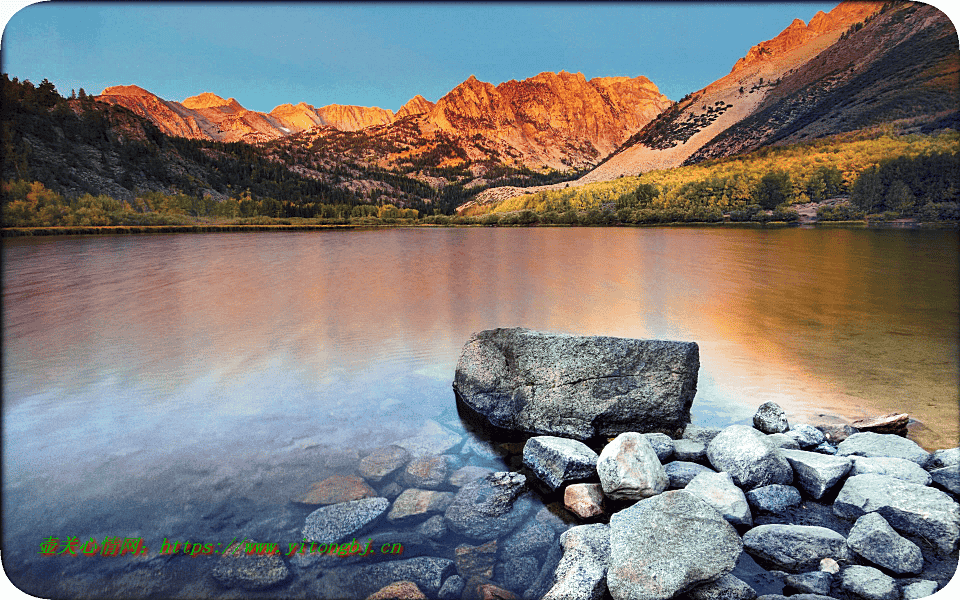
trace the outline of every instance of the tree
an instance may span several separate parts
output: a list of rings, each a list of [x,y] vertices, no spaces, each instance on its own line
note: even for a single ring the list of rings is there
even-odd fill
[[[891,184],[886,193],[885,202],[887,209],[897,211],[902,215],[912,212],[916,204],[916,199],[910,188],[902,180],[897,179]]]
[[[762,209],[771,210],[782,204],[789,202],[793,197],[792,182],[789,173],[782,171],[771,171],[762,177],[758,186],[757,193],[757,200]]]
[[[883,204],[883,185],[881,177],[876,167],[873,167],[863,172],[856,180],[852,186],[850,200],[856,207],[865,212],[870,213],[882,210]]]

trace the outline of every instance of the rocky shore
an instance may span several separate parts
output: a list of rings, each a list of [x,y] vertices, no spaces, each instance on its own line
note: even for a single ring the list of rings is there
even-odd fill
[[[295,503],[318,507],[307,515],[302,528],[303,546],[357,541],[374,552],[344,557],[305,552],[264,556],[224,554],[212,574],[220,586],[257,593],[330,598],[553,599],[667,600],[773,599],[908,600],[929,596],[954,577],[960,533],[960,447],[929,453],[904,436],[907,415],[893,415],[848,426],[793,424],[778,405],[760,405],[751,423],[715,428],[688,423],[700,358],[696,344],[551,335],[515,329],[476,333],[464,348],[454,382],[465,420],[477,422],[478,432],[462,434],[440,422],[428,422],[420,434],[377,449],[360,459],[354,472],[321,480]]]

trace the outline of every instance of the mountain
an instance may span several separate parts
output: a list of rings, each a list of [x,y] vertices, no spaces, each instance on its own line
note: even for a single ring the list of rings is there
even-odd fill
[[[179,102],[164,100],[137,86],[107,87],[96,100],[121,105],[154,122],[166,134],[201,139],[263,143],[318,128],[350,133],[391,125],[403,119],[414,119],[417,129],[427,137],[415,144],[422,154],[435,148],[439,131],[461,149],[467,160],[483,160],[493,157],[504,163],[534,168],[567,169],[595,164],[673,103],[647,78],[609,77],[586,80],[582,74],[542,73],[522,81],[509,81],[496,86],[470,77],[434,104],[417,95],[395,113],[385,109],[334,104],[318,108],[305,103],[280,105],[267,114],[246,110],[237,101],[206,92]]]

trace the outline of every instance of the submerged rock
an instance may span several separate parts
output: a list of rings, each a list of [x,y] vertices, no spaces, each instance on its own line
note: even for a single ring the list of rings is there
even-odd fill
[[[359,473],[368,481],[376,483],[387,477],[405,465],[411,456],[409,451],[399,446],[392,445],[380,448],[363,458],[359,464]]]
[[[414,582],[408,581],[401,581],[387,585],[365,599],[368,600],[427,600],[427,598]]]
[[[279,554],[248,554],[246,550],[247,545],[252,546],[255,542],[247,540],[232,545],[225,550],[211,574],[220,584],[226,587],[239,587],[246,590],[262,590],[273,586],[287,579],[291,573]]]
[[[456,533],[478,540],[487,540],[499,537],[508,533],[518,526],[533,506],[531,500],[524,495],[527,490],[526,479],[522,474],[510,472],[498,472],[465,484],[456,495],[444,516],[449,528]]]
[[[610,521],[610,560],[606,583],[614,600],[666,600],[702,584],[714,581],[733,570],[744,547],[735,529],[709,504],[686,491],[679,490],[664,493],[641,501],[613,515]]]
[[[355,535],[376,521],[385,514],[390,505],[390,501],[382,497],[376,497],[337,504],[320,508],[308,515],[302,532],[305,539],[312,542],[327,543],[338,542],[346,537]]]
[[[388,520],[398,523],[415,522],[433,513],[443,513],[453,501],[454,494],[450,492],[443,492],[413,488],[409,488],[399,495],[394,502],[387,516]]]
[[[336,504],[365,498],[376,497],[377,493],[361,478],[350,475],[334,475],[312,485],[310,489],[303,495],[293,500],[298,503],[313,505],[323,505]]]
[[[690,408],[695,394],[699,367],[699,350],[696,343],[553,334],[519,328],[488,330],[473,334],[461,351],[453,387],[465,403],[495,426],[528,433],[554,435],[582,440],[619,434],[626,431],[659,432],[677,435],[690,420]]]
[[[354,588],[360,595],[364,596],[377,591],[392,583],[400,581],[411,581],[428,597],[437,597],[443,580],[454,572],[455,568],[453,561],[446,559],[434,557],[419,557],[410,559],[385,562],[353,568],[352,577]]]

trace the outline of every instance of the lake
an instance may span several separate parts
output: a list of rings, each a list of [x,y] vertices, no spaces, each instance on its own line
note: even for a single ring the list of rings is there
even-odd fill
[[[779,402],[793,422],[842,422],[892,412],[911,413],[911,436],[929,450],[957,446],[960,332],[957,231],[870,229],[586,228],[407,229],[3,239],[3,556],[8,575],[22,588],[40,596],[127,595],[230,596],[203,577],[216,559],[40,556],[39,547],[46,538],[139,537],[155,551],[166,538],[221,543],[242,535],[266,541],[297,541],[309,508],[289,501],[329,474],[354,473],[359,457],[376,448],[416,434],[426,422],[472,440],[458,416],[451,385],[460,348],[475,330],[517,326],[566,333],[697,341],[701,363],[693,422],[717,426],[749,422],[759,404]],[[299,573],[284,595],[324,594]],[[482,454],[464,453],[464,464],[483,464]],[[486,467],[510,467],[487,456]]]

